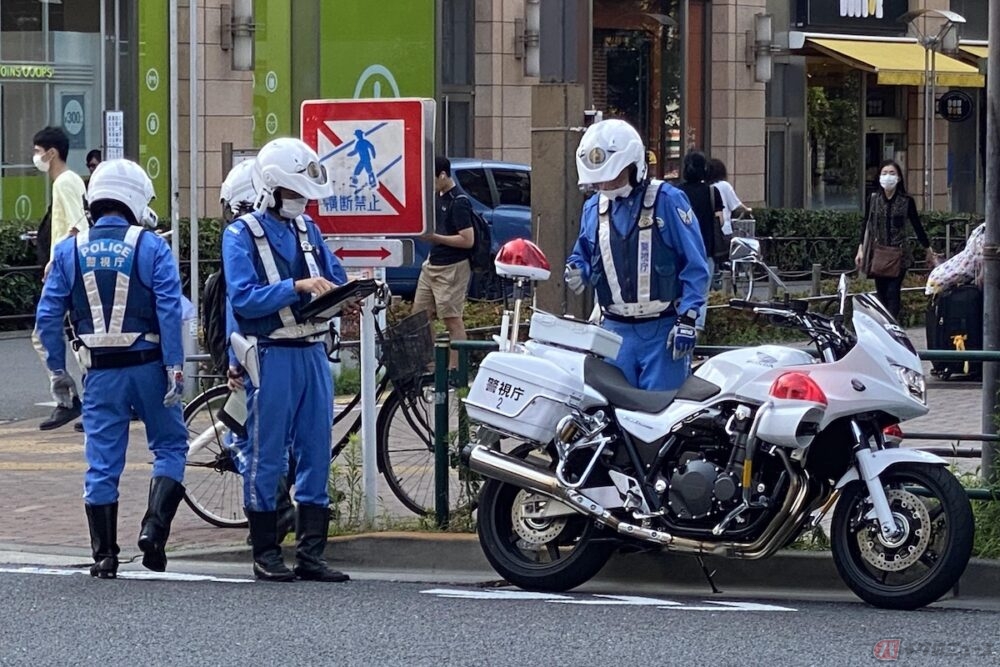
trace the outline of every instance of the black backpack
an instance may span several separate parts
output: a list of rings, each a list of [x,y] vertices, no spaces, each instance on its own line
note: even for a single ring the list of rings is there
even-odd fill
[[[492,238],[490,226],[483,216],[470,205],[470,209],[474,239],[473,245],[469,250],[469,259],[472,272],[488,272],[494,269],[494,259],[492,249]],[[459,195],[459,197],[468,199],[467,195]]]
[[[204,285],[201,304],[205,346],[212,359],[214,371],[219,374],[225,374],[228,368],[226,328],[226,282],[222,267],[209,276]]]

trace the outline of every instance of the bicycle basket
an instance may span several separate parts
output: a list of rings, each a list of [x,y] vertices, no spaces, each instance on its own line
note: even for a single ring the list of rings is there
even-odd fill
[[[394,326],[387,329],[382,340],[382,360],[389,378],[395,385],[404,384],[427,373],[429,365],[433,359],[434,343],[429,319],[426,310],[407,317]]]
[[[732,221],[733,235],[738,237],[751,238],[756,238],[755,227],[756,222],[754,218],[733,218]]]

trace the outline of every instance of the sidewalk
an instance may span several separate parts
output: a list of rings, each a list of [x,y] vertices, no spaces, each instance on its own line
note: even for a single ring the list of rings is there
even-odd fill
[[[82,499],[82,484],[85,467],[81,434],[75,433],[70,426],[47,432],[38,431],[39,418],[0,424],[0,508],[0,545],[16,548],[39,549],[78,549],[82,554],[87,552],[89,540]],[[981,387],[980,383],[946,382],[928,377],[930,411],[929,415],[904,424],[904,431],[981,433]],[[145,446],[145,433],[141,424],[133,424],[126,469],[120,487],[119,532],[123,553],[134,555],[140,521],[145,509],[149,481],[150,455]],[[245,529],[218,529],[203,522],[182,502],[171,533],[171,549],[179,551],[236,548],[245,550]],[[387,489],[380,489],[386,513],[408,519],[413,516],[397,505]],[[907,441],[908,446],[948,446],[948,441]],[[922,349],[925,345],[922,331],[911,332],[916,349]],[[978,466],[978,459],[964,459],[961,468],[973,470]],[[968,441],[965,446],[979,445]]]

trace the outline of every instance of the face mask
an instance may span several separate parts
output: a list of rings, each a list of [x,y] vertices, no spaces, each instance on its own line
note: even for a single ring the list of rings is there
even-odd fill
[[[44,160],[42,154],[33,154],[33,160],[34,166],[40,171],[44,173],[49,171],[50,166],[50,162]]]
[[[289,219],[293,219],[301,215],[305,212],[308,199],[304,198],[283,198],[279,212],[282,217]]]
[[[613,200],[626,197],[633,191],[633,187],[627,184],[618,188],[607,190],[600,190],[601,194],[605,195],[608,199]]]
[[[881,174],[879,180],[880,184],[883,188],[888,189],[894,188],[897,184],[899,179],[896,175],[890,174]]]

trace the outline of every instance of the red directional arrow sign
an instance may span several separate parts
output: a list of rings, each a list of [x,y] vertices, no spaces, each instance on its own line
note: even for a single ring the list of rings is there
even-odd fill
[[[301,106],[301,131],[303,141],[315,149],[329,176],[330,195],[309,206],[309,212],[324,233],[339,236],[419,236],[429,228],[433,219],[433,190],[432,186],[433,156],[434,101],[414,98],[387,98],[355,100],[306,100]]]
[[[362,258],[384,260],[392,255],[391,251],[382,246],[376,249],[352,249],[341,246],[333,251],[333,254],[342,260],[349,258]]]
[[[345,238],[333,237],[327,237],[326,245],[345,267],[359,267],[370,268],[402,266],[412,258],[412,241],[400,239],[366,239],[354,237]]]

